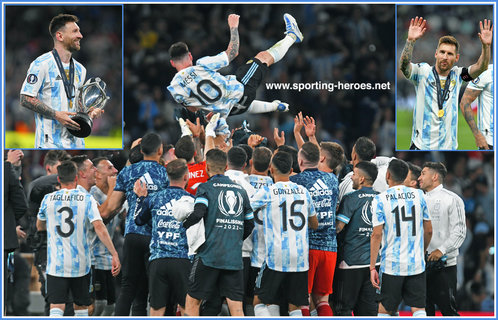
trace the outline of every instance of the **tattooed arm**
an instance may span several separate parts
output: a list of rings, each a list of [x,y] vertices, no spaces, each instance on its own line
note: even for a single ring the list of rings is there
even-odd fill
[[[60,111],[56,111],[42,102],[38,99],[27,95],[21,94],[20,97],[20,104],[24,107],[29,109],[45,117],[56,120],[66,127],[75,130],[79,130],[79,124],[73,121],[70,117],[77,114],[73,112]]]
[[[240,42],[239,37],[238,31],[239,19],[240,16],[235,14],[230,14],[228,18],[228,24],[230,28],[230,42],[229,42],[227,50],[225,51],[227,55],[229,61],[231,61],[238,55]]]
[[[414,45],[417,39],[422,37],[426,30],[426,21],[421,17],[416,17],[415,19],[411,19],[408,34],[407,40],[400,59],[400,69],[406,78],[409,78],[411,74],[411,62]]]
[[[476,125],[473,113],[471,107],[471,103],[480,95],[482,91],[470,89],[471,88],[466,88],[466,89],[460,103],[460,108],[475,138],[476,144],[478,148],[488,149],[488,145],[485,138],[482,134],[478,129]]]

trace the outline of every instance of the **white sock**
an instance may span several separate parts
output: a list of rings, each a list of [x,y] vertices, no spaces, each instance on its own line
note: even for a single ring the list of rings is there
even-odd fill
[[[105,300],[96,300],[95,303],[95,307],[94,311],[93,316],[98,316],[102,315],[103,312],[106,305],[107,305],[107,301]]]
[[[271,304],[272,305],[268,305],[267,308],[271,316],[280,316],[280,307],[279,305]]]
[[[412,316],[415,317],[427,317],[426,311],[424,310],[418,310],[414,312]]]
[[[90,316],[88,314],[88,309],[84,309],[82,310],[75,310],[75,317],[86,317]]]
[[[254,100],[250,105],[247,110],[248,113],[264,113],[276,111],[278,107],[278,103],[268,102],[264,101]]]
[[[295,309],[297,310],[290,311],[289,314],[290,317],[301,317],[303,316],[301,310],[299,309]]]
[[[266,317],[271,316],[271,315],[266,305],[264,304],[258,304],[254,306],[254,313],[256,317]]]
[[[63,317],[63,315],[64,311],[62,309],[58,308],[51,308],[50,311],[49,316],[52,317]]]
[[[114,312],[115,306],[114,302],[113,304],[109,305],[107,305],[105,306],[103,311],[102,316],[112,316]]]
[[[391,317],[391,315],[389,314],[382,313],[378,313],[377,317]]]
[[[270,48],[266,51],[273,57],[275,63],[281,60],[285,55],[290,47],[294,44],[296,40],[296,36],[292,34],[287,34],[284,38],[275,44]]]
[[[312,309],[314,310],[310,310],[310,316],[318,316],[318,314],[317,309]]]

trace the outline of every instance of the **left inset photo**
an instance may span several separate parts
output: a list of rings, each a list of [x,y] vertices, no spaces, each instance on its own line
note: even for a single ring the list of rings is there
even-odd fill
[[[5,66],[4,81],[5,85],[4,108],[5,148],[80,149],[89,148],[122,149],[123,118],[122,107],[122,5],[34,6],[4,4],[5,55],[4,60]]]

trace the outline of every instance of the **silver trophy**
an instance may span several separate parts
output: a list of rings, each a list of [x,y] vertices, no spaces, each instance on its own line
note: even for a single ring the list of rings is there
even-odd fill
[[[79,124],[80,128],[79,130],[67,129],[70,133],[77,137],[84,138],[90,135],[92,130],[93,122],[88,113],[95,109],[103,109],[106,103],[111,98],[107,96],[105,91],[106,83],[97,77],[95,78],[90,78],[80,89],[76,98],[76,107],[77,115],[73,116],[71,119]]]

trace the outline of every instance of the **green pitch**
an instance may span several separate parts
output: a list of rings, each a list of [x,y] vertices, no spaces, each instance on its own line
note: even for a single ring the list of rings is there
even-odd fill
[[[410,146],[411,139],[412,121],[412,111],[400,110],[397,111],[396,128],[396,150],[408,150]],[[458,150],[476,150],[477,148],[474,137],[464,118],[463,114],[459,114],[458,121]]]
[[[115,148],[119,149],[123,148],[121,134],[121,130],[114,133],[111,137],[91,136],[85,138],[85,147],[88,149],[100,149]],[[6,131],[5,136],[5,148],[12,148],[16,149],[21,148],[34,148],[35,133],[19,133],[12,131]]]

